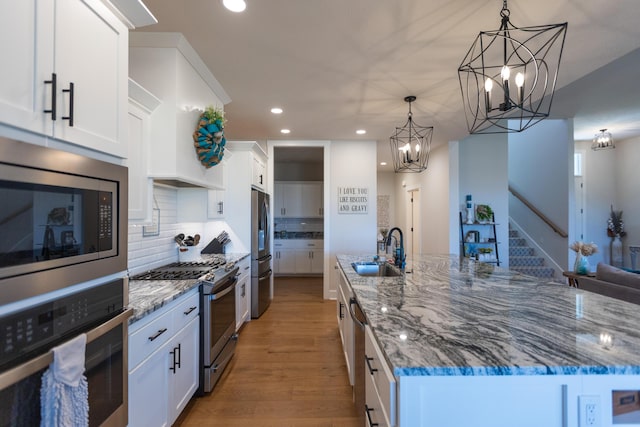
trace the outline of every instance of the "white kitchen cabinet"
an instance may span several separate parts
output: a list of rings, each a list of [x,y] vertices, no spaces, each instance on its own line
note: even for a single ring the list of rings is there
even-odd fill
[[[323,217],[323,213],[324,209],[323,204],[323,182],[309,182],[301,184],[302,210],[302,217]]]
[[[226,151],[222,163],[208,168],[201,163],[197,155],[193,139],[201,113],[209,106],[221,108],[231,100],[183,35],[179,33],[134,32],[130,34],[129,69],[131,78],[156,95],[162,102],[155,112],[152,119],[151,138],[153,142],[153,149],[150,154],[150,166],[149,175],[155,182],[180,188],[191,187],[198,187],[218,190],[225,189],[226,181],[224,162],[228,155]]]
[[[208,190],[208,219],[223,219],[225,216],[225,212],[226,190]]]
[[[301,217],[302,209],[302,200],[301,187],[298,183],[280,182],[276,182],[274,185],[274,200],[275,198],[274,213],[274,217]]]
[[[323,271],[323,250],[297,250],[295,256],[295,272],[298,274],[321,274]]]
[[[365,330],[365,394],[366,410],[370,419],[372,420],[372,424],[377,423],[381,426],[396,426],[396,381],[394,376],[384,357],[383,353],[377,344],[376,340],[370,327],[366,325]]]
[[[349,381],[352,386],[354,383],[354,346],[353,323],[349,313],[349,302],[352,294],[343,273],[339,267],[337,267],[338,282],[337,297],[337,317],[339,328],[339,332],[348,373]]]
[[[236,333],[244,323],[246,321],[250,318],[251,268],[250,259],[248,256],[238,264],[239,269],[238,276],[238,282],[236,286]]]
[[[288,249],[276,249],[274,254],[273,263],[274,275],[292,274],[296,274],[296,255],[297,251]]]
[[[204,188],[179,188],[177,191],[177,222],[206,222],[210,220],[222,219],[225,218],[226,204],[226,200],[227,194],[225,190],[208,190]]]
[[[128,28],[99,0],[12,1],[2,0],[0,6],[3,11],[0,21],[0,34],[4,40],[12,40],[0,46],[0,55],[11,60],[5,61],[0,69],[0,122],[119,157],[127,157],[127,110],[128,70],[127,64],[128,44]]]
[[[127,163],[129,174],[128,218],[131,223],[151,224],[152,220],[153,200],[153,180],[148,177],[148,161],[151,148],[150,143],[150,125],[152,112],[160,103],[159,99],[132,80],[129,80],[129,108],[128,113],[129,135],[129,152]]]
[[[254,153],[252,160],[252,185],[263,190],[266,189],[266,165],[264,159]]]
[[[170,393],[168,418],[171,426],[184,409],[197,389],[199,384],[199,319],[195,318],[185,327],[176,336],[167,346],[169,352],[165,351],[165,355],[167,356],[165,368],[169,371],[169,387]]]
[[[129,426],[168,426],[173,424],[197,389],[199,378],[199,298],[197,287],[181,297],[173,301],[163,308],[130,326],[129,335]],[[157,408],[153,410],[141,410],[141,408]]]
[[[323,217],[323,186],[322,182],[295,182],[279,181],[274,184],[274,194],[275,200],[274,213],[275,217],[310,218],[319,217]]]
[[[282,275],[295,274],[305,275],[312,274],[322,274],[324,270],[324,253],[322,240],[308,239],[278,239],[274,241],[274,274]]]

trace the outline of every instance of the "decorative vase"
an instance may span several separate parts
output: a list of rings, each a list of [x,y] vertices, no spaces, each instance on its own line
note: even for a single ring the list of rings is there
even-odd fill
[[[578,252],[576,256],[576,258],[574,266],[574,273],[582,275],[586,275],[591,272],[590,271],[590,267],[587,256],[584,256]]]
[[[619,234],[616,234],[612,241],[611,246],[611,265],[615,267],[619,267],[619,268],[623,267],[623,263],[622,244],[621,239]]]
[[[474,222],[474,211],[473,207],[467,207],[467,224],[473,224]]]

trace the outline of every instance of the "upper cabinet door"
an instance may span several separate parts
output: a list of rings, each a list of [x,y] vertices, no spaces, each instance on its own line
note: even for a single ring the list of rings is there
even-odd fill
[[[53,15],[54,5],[53,1],[23,0],[19,1],[9,0],[0,0],[0,40],[0,55],[3,59],[0,69],[0,122],[6,124],[42,134],[51,134],[53,127],[52,115],[43,111],[52,109],[54,84],[44,82],[51,81],[53,71]]]
[[[100,0],[24,0],[18,1],[0,0],[0,6],[3,12],[0,17],[0,37],[6,41],[0,45],[0,54],[4,60],[0,72],[0,122],[120,157],[127,156],[127,135],[128,29]]]
[[[128,28],[110,12],[102,2],[95,0],[57,0],[55,11],[55,71],[58,77],[58,107],[61,117],[56,120],[54,137],[121,157],[127,157],[127,138],[125,134],[127,118],[128,54]],[[63,117],[73,117],[73,127],[70,120]]]

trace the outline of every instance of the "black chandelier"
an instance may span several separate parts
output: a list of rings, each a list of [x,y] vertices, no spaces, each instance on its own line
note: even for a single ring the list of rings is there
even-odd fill
[[[458,70],[468,129],[471,134],[521,132],[549,116],[567,29],[567,23],[517,28],[509,22],[510,11],[507,7],[507,0],[503,0],[500,29],[493,31],[481,31],[467,53]]]
[[[416,96],[406,96],[404,101],[409,103],[409,109],[407,122],[401,127],[397,127],[394,134],[390,138],[392,156],[394,161],[394,170],[396,173],[421,172],[427,169],[431,144],[433,133],[433,127],[425,127],[415,124],[412,117],[411,107],[411,103],[416,100]]]

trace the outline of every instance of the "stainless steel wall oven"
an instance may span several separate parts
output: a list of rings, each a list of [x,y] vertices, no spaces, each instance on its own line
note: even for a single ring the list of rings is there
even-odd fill
[[[127,424],[128,413],[127,324],[133,310],[125,308],[127,290],[125,279],[119,279],[5,315],[0,318],[0,427],[19,426],[39,426],[41,419],[40,395],[42,375],[53,360],[52,348],[85,333],[87,337],[85,353],[85,374],[88,384],[89,426],[120,427]]]
[[[127,266],[127,168],[117,165],[61,151],[29,144],[0,137],[0,247],[0,305],[17,301],[126,270]]]

